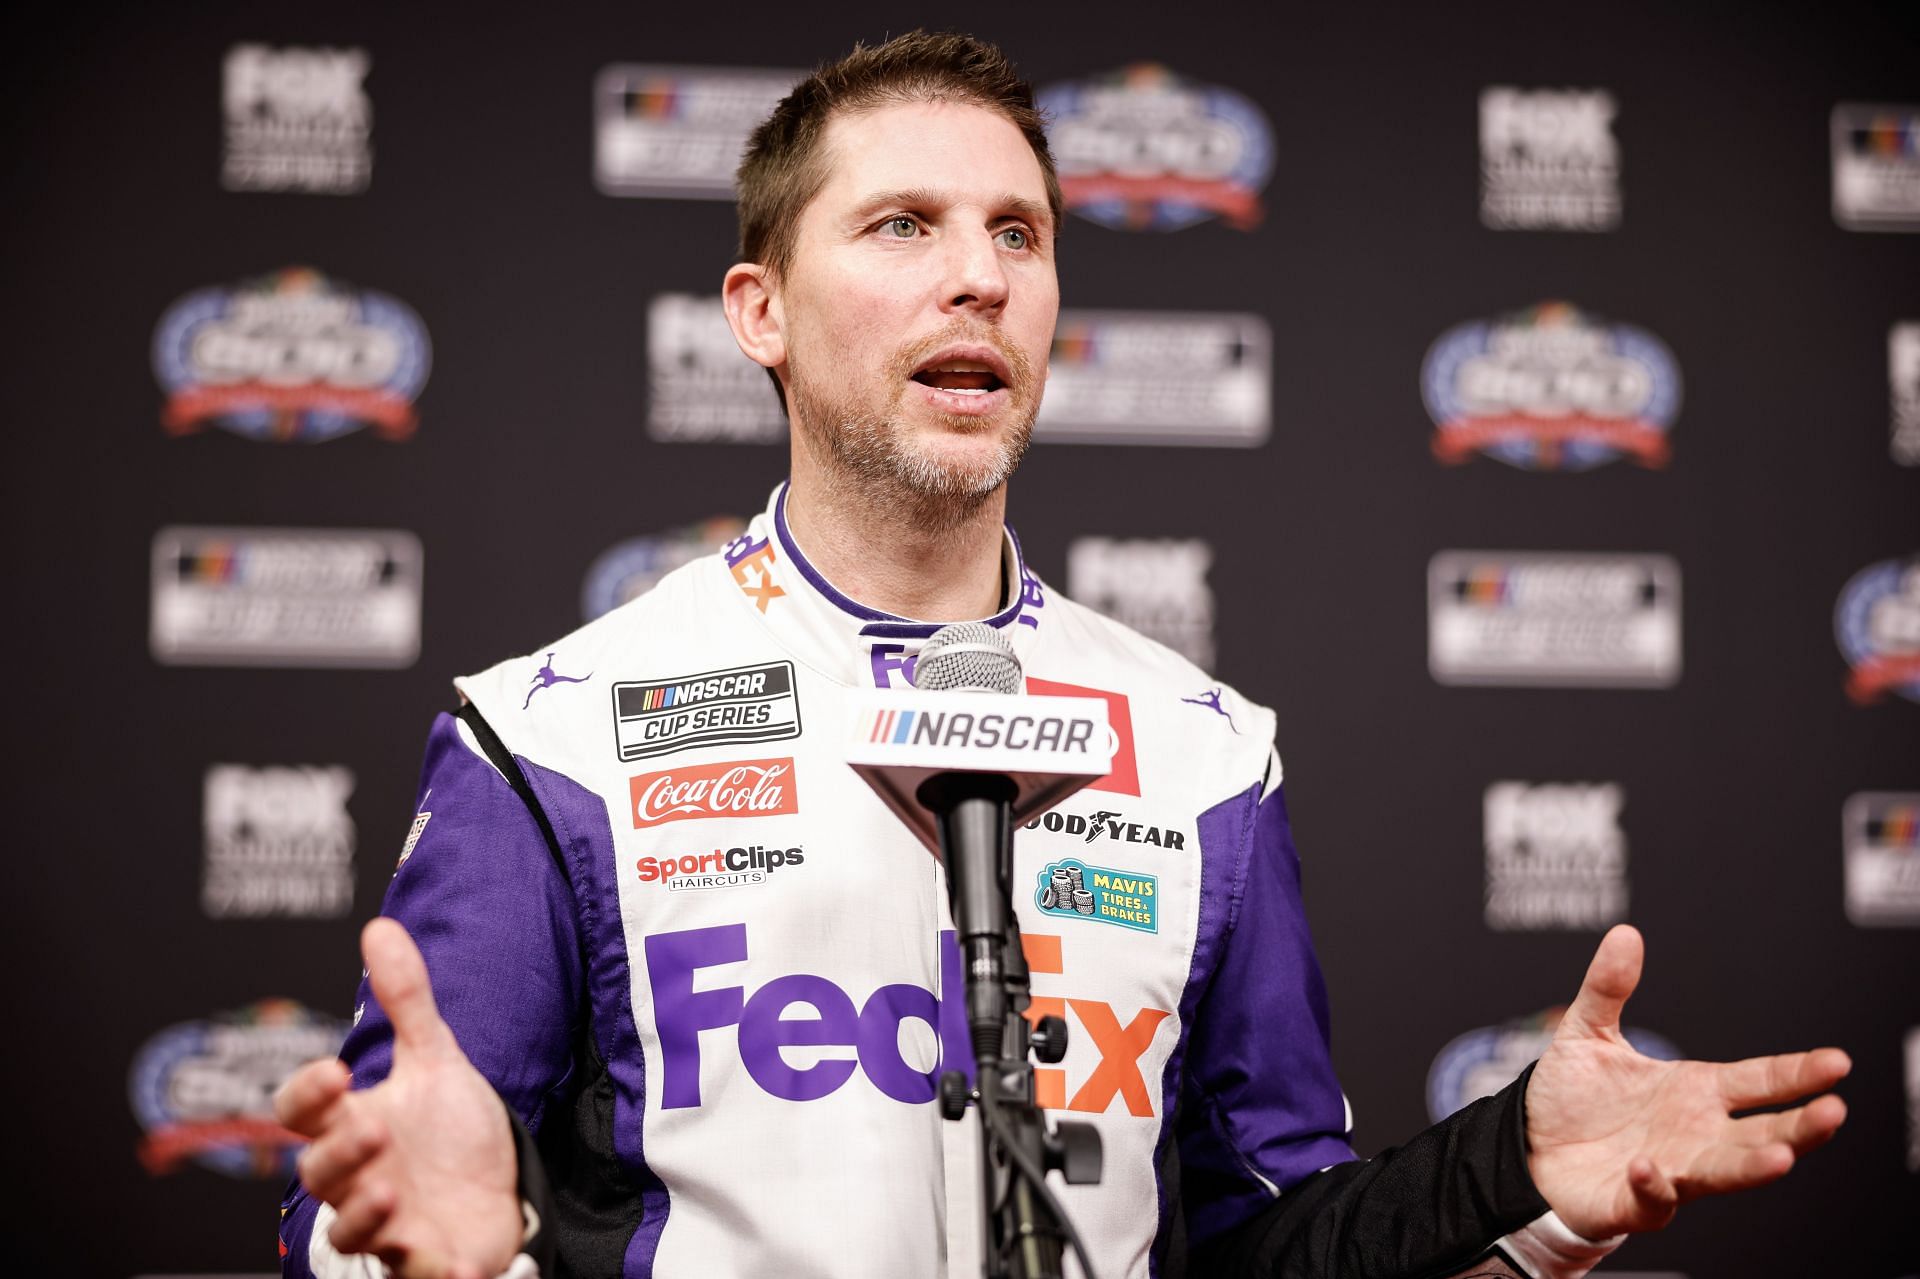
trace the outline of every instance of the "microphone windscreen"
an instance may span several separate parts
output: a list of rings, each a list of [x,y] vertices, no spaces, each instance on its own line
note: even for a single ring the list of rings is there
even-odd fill
[[[929,638],[917,656],[912,686],[921,691],[967,691],[1015,694],[1022,688],[1022,668],[1009,638],[985,622],[962,622],[944,626]]]

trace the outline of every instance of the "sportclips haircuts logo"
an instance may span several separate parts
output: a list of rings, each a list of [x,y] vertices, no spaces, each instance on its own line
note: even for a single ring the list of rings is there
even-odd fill
[[[765,882],[772,874],[786,867],[797,867],[806,863],[803,847],[780,849],[754,844],[701,853],[659,858],[644,856],[635,863],[639,881],[644,884],[662,883],[669,891],[722,889]]]
[[[1445,331],[1428,351],[1420,378],[1425,405],[1437,428],[1431,447],[1440,461],[1459,464],[1479,452],[1525,470],[1586,470],[1625,456],[1649,468],[1665,467],[1669,459],[1668,434],[1680,410],[1681,382],[1677,361],[1661,340],[1640,328],[1606,323],[1563,302],[1549,302],[1490,321],[1470,321]]]
[[[413,404],[428,379],[432,355],[426,329],[413,309],[385,294],[354,289],[306,268],[291,268],[231,286],[203,289],[181,298],[162,317],[155,332],[152,355],[155,374],[168,396],[161,420],[169,434],[184,436],[210,424],[253,440],[317,443],[371,426],[383,439],[406,439],[417,426]]]
[[[1037,94],[1037,105],[1052,120],[1048,135],[1067,209],[1115,229],[1172,231],[1217,217],[1236,229],[1252,229],[1264,216],[1259,196],[1274,167],[1273,131],[1263,112],[1248,98],[1233,90],[1191,82],[1158,65],[1141,64],[1099,77],[1047,87]]]
[[[284,1179],[292,1175],[295,1153],[305,1141],[273,1120],[272,1096],[286,1078],[307,1061],[336,1054],[348,1028],[345,1021],[316,1014],[289,1000],[264,1000],[239,1011],[167,1027],[146,1041],[134,1057],[128,1078],[132,1110],[146,1134],[138,1153],[145,1168],[154,1175],[173,1172],[190,1160],[229,1176]]]
[[[793,759],[784,757],[679,768],[630,778],[634,828],[641,829],[676,821],[710,817],[746,818],[790,814],[799,811]]]
[[[1888,691],[1920,703],[1920,554],[1906,558],[1882,561],[1859,571],[1842,589],[1835,610],[1836,643],[1852,670],[1846,686],[1849,698],[1863,706],[1880,700]]]
[[[660,1106],[665,1110],[702,1106],[705,1086],[720,1082],[713,1056],[730,1057],[763,1092],[789,1102],[811,1102],[836,1092],[859,1073],[884,1096],[909,1105],[931,1102],[941,1069],[960,1069],[972,1080],[973,1058],[966,1022],[963,964],[951,930],[940,936],[939,992],[906,981],[879,985],[857,1005],[856,995],[825,976],[796,972],[775,976],[752,990],[701,970],[725,968],[752,962],[746,923],[650,935],[643,947],[660,1052]],[[1031,1021],[1049,1015],[1070,1018],[1069,1052],[1060,1066],[1035,1067],[1035,1101],[1047,1109],[1107,1113],[1117,1100],[1131,1116],[1149,1118],[1156,1114],[1157,1075],[1142,1064],[1170,1010],[1147,1007],[1125,1013],[1108,1001],[1054,993],[1065,970],[1063,937],[1025,932],[1021,944],[1036,986],[1026,1015]],[[854,1049],[854,1056],[821,1056],[804,1066],[792,1065],[782,1047],[803,1043],[816,1049]],[[704,1033],[731,1029],[733,1042]],[[805,1016],[786,1016],[796,1004],[806,1009]]]

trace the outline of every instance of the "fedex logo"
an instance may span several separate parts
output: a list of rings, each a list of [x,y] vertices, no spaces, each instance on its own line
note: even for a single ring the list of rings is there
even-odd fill
[[[762,1091],[791,1102],[813,1101],[837,1091],[858,1072],[888,1098],[911,1105],[931,1102],[942,1070],[958,1068],[973,1078],[972,1056],[965,1019],[963,964],[951,930],[941,936],[941,995],[907,983],[882,985],[860,1001],[828,978],[802,972],[776,977],[750,992],[740,985],[695,987],[700,970],[745,962],[750,957],[747,924],[731,924],[648,936],[644,944],[662,1065],[662,1107],[670,1109],[701,1106],[702,1033],[731,1030],[741,1065]],[[1139,1009],[1124,1020],[1106,1001],[1036,996],[1027,1017],[1071,1014],[1073,1057],[1084,1060],[1090,1047],[1098,1061],[1070,1097],[1065,1067],[1036,1067],[1038,1102],[1049,1108],[1104,1114],[1118,1097],[1132,1116],[1153,1118],[1155,1101],[1138,1065],[1168,1010]],[[931,1028],[940,1047],[932,1069],[918,1070],[900,1051],[900,1027],[912,1018]],[[1034,974],[1062,974],[1060,937],[1028,934],[1022,940]],[[850,1050],[850,1055],[818,1057],[810,1066],[794,1067],[782,1052],[787,1046]]]

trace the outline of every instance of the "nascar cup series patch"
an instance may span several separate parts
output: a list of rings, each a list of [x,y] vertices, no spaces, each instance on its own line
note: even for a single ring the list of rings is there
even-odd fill
[[[1480,453],[1524,470],[1587,470],[1626,456],[1646,468],[1665,468],[1670,457],[1669,433],[1680,409],[1681,379],[1676,360],[1661,339],[1641,329],[1602,321],[1563,302],[1550,302],[1488,321],[1470,321],[1446,330],[1430,347],[1421,374],[1423,399],[1437,429],[1431,447],[1439,461],[1457,465]]]
[[[1048,864],[1037,873],[1036,905],[1043,913],[1081,918],[1146,932],[1157,932],[1157,877],[1091,865],[1077,859],[1067,859]]]

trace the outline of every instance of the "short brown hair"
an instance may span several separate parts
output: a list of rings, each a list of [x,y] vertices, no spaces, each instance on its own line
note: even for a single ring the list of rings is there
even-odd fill
[[[820,154],[824,130],[835,114],[859,113],[901,103],[946,101],[973,104],[999,113],[1023,132],[1043,172],[1056,233],[1062,216],[1062,197],[1041,114],[1035,106],[1032,91],[999,48],[963,34],[916,30],[872,47],[857,45],[844,59],[824,65],[795,87],[752,135],[736,176],[740,240],[739,261],[761,263],[778,275],[790,268],[799,215],[827,181]]]

